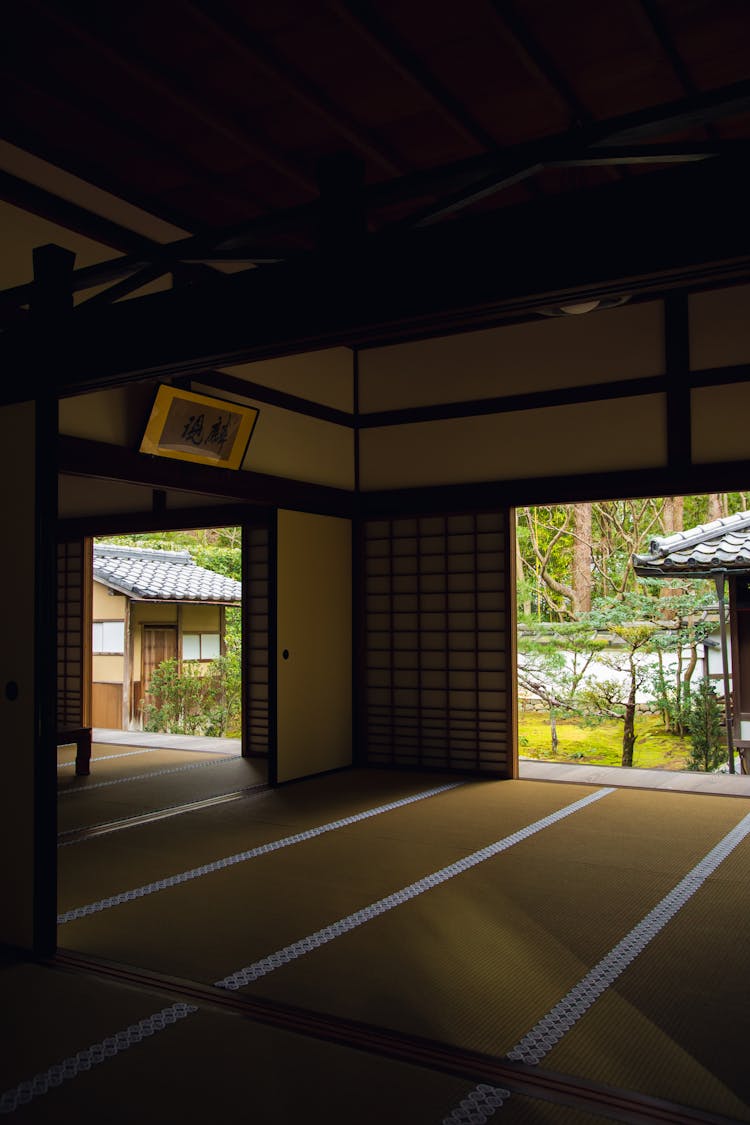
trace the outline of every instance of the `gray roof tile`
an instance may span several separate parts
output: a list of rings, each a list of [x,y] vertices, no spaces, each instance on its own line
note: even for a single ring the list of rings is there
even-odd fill
[[[134,599],[173,602],[210,602],[222,604],[237,604],[241,602],[241,583],[195,564],[188,551],[164,551],[106,544],[94,544],[94,579]]]
[[[686,576],[698,577],[719,571],[750,571],[750,512],[742,512],[664,537],[655,537],[649,542],[649,554],[633,554],[633,560],[636,572],[641,576],[681,573]]]

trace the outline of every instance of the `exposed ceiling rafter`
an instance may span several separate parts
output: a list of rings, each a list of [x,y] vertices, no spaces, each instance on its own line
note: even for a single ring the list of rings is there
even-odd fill
[[[519,14],[516,5],[509,0],[490,0],[492,8],[496,15],[501,32],[510,43],[530,74],[549,89],[561,105],[572,116],[571,125],[589,123],[592,119],[591,113],[584,105],[570,83],[562,74],[549,55],[532,35]]]
[[[362,155],[380,166],[391,175],[401,174],[404,170],[403,161],[369,130],[355,119],[340,105],[335,104],[329,97],[258,35],[224,3],[214,0],[187,0],[186,6],[196,12],[216,34],[221,36],[233,51],[254,67],[259,68],[277,82],[298,101],[318,115]]]
[[[268,140],[254,135],[248,130],[246,124],[237,122],[230,113],[210,107],[206,98],[197,98],[174,73],[168,74],[164,65],[157,71],[145,60],[137,56],[132,49],[126,56],[109,39],[105,31],[100,27],[94,31],[73,19],[68,8],[65,13],[42,0],[28,0],[48,19],[76,38],[89,50],[99,54],[133,81],[159,98],[166,98],[194,120],[199,121],[255,160],[269,167],[307,193],[316,191],[314,183],[294,161],[283,154]]]
[[[362,36],[380,55],[385,61],[428,98],[461,137],[473,146],[489,149],[496,147],[497,140],[476,121],[459,99],[443,86],[423,62],[383,20],[372,5],[365,0],[332,0],[330,7]]]
[[[479,156],[365,188],[364,199],[370,209],[442,192],[454,193],[430,209],[428,217],[443,207],[446,214],[461,210],[482,193],[491,194],[514,177],[531,176],[537,168],[551,164],[588,164],[624,162],[676,163],[716,156],[740,163],[748,161],[746,141],[727,141],[665,145],[623,140],[629,136],[664,135],[677,131],[676,121],[718,119],[750,107],[750,81],[651,109],[601,122],[587,131],[575,130],[547,140]],[[143,239],[129,250],[128,257],[74,271],[74,288],[79,290],[119,279],[151,265],[161,265],[165,273],[178,263],[232,261],[263,264],[289,257],[288,249],[273,246],[274,238],[317,220],[317,205],[310,203],[207,234],[188,237],[163,246]],[[65,202],[25,184],[26,200],[44,196],[44,216],[51,217],[58,205],[61,224],[77,230],[83,212],[64,217]],[[33,288],[27,284],[0,293],[0,308],[16,307],[28,303]],[[138,236],[123,230],[121,235],[135,241]],[[411,223],[419,222],[419,216],[411,216]],[[119,247],[111,238],[102,240]]]

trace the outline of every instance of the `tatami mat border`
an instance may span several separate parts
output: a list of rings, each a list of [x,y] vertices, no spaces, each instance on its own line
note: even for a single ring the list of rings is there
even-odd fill
[[[180,773],[218,765],[241,761],[242,759],[234,755],[230,757],[218,758],[213,761],[203,761],[181,766],[170,767],[141,774],[103,781],[63,790],[58,793],[59,798],[86,793],[99,788],[140,780],[149,779],[166,775]]]
[[[216,982],[216,988],[237,989],[249,974],[261,966],[265,975],[289,960],[299,956],[320,945],[417,895],[425,892],[535,834],[614,792],[610,787],[595,792],[458,861],[382,900],[297,943]],[[4,1093],[0,1098],[0,1113],[10,1113],[27,1102],[128,1048],[143,1039],[171,1026],[178,1020],[198,1010],[196,1006],[179,1002],[156,1012],[112,1037],[84,1049]],[[247,979],[258,979],[252,975]],[[270,963],[273,958],[278,964]]]
[[[336,830],[454,789],[464,784],[463,782],[450,782],[379,806],[261,845],[141,886],[59,914],[57,920],[58,924],[64,924],[187,882],[218,871],[323,835]]]
[[[536,1066],[549,1053],[690,899],[723,862],[750,833],[750,814],[747,814],[686,876],[546,1014],[506,1055],[509,1060]],[[479,1125],[489,1120],[510,1096],[510,1091],[478,1085],[443,1121],[442,1125]]]

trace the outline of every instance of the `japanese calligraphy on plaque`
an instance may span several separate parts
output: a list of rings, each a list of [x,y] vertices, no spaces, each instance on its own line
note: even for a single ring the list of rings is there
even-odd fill
[[[241,465],[259,413],[257,409],[162,385],[158,391],[140,448],[141,452],[237,470]]]

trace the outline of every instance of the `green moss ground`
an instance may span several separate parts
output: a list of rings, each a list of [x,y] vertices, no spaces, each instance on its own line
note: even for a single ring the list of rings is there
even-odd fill
[[[557,730],[559,743],[556,756],[552,754],[549,720],[544,714],[528,713],[519,715],[519,753],[521,757],[573,763],[620,766],[622,750],[622,723],[606,722],[592,726],[585,726],[570,719],[557,719]],[[689,740],[665,732],[658,717],[644,714],[636,720],[636,740],[634,752],[634,767],[639,768],[682,770],[687,768]]]

